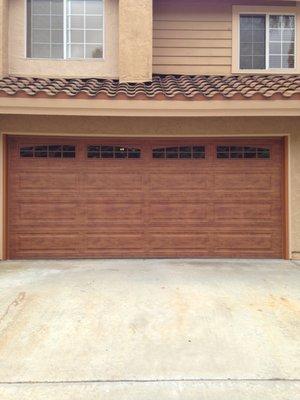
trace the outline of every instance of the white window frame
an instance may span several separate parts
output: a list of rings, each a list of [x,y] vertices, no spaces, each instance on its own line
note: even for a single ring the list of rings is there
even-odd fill
[[[97,62],[105,61],[105,55],[106,47],[105,45],[106,41],[106,37],[105,33],[106,31],[105,18],[105,14],[106,0],[102,0],[103,6],[102,21],[103,19],[102,32],[102,46],[103,52],[101,58],[72,58],[68,57],[68,27],[67,20],[69,16],[68,9],[68,0],[63,0],[63,8],[64,12],[63,19],[63,35],[64,39],[63,48],[63,58],[55,58],[33,57],[27,57],[27,46],[28,24],[28,15],[27,0],[24,0],[25,14],[24,12],[25,20],[24,26],[25,28],[24,36],[25,42],[24,50],[25,48],[25,58],[29,60],[34,60],[57,61],[88,61]],[[84,36],[86,34],[84,28]],[[31,36],[32,39],[32,33]]]
[[[295,7],[289,7],[273,6],[269,7],[261,6],[233,6],[232,31],[232,73],[245,74],[264,74],[268,73],[277,74],[290,74],[299,73],[300,63],[300,52],[298,49],[300,27],[299,14],[299,8]],[[240,69],[240,15],[266,15],[266,50],[265,54],[266,58],[266,69]],[[295,47],[294,62],[294,68],[269,68],[269,15],[291,15],[295,17],[295,38],[294,43]]]

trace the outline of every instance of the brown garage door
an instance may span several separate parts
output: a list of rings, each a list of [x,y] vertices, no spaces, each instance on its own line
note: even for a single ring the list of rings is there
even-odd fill
[[[279,258],[283,256],[282,159],[283,155],[281,139],[224,139],[150,140],[50,138],[38,138],[14,137],[9,140],[9,201],[8,254],[10,258],[150,257],[252,257]]]

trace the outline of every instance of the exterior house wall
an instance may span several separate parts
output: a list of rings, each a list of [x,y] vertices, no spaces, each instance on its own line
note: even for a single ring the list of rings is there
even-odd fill
[[[150,81],[152,78],[152,19],[153,14],[152,7],[152,0],[139,0],[138,2],[134,0],[119,0],[119,78],[121,82],[141,82]],[[138,33],[143,32],[143,34]]]
[[[8,38],[8,0],[0,0],[0,76],[7,74],[8,70],[8,44],[7,46]]]
[[[11,115],[1,117],[0,129],[3,133],[14,134],[72,136],[76,135],[82,136],[83,131],[86,136],[147,137],[173,137],[228,136],[262,136],[289,135],[290,139],[289,148],[289,172],[290,194],[289,198],[290,242],[290,255],[294,258],[300,258],[300,213],[299,209],[300,195],[300,166],[299,162],[300,146],[300,117],[237,117],[231,118],[227,117],[217,118],[181,118],[177,117],[167,118],[152,118],[108,117],[64,116],[35,116],[25,115],[19,116]],[[2,192],[1,201],[3,201],[4,192],[2,180],[1,188]],[[0,218],[4,218],[1,213]]]
[[[244,0],[217,0],[205,1],[187,0],[183,2],[179,0],[154,0],[154,17],[153,72],[164,74],[208,74],[227,75],[231,74],[232,68],[232,5],[248,5],[279,6],[284,7],[297,5],[296,3],[284,1]]]
[[[25,50],[26,36],[26,0],[9,0],[9,42],[8,71],[11,75],[32,77],[81,78],[87,77],[100,78],[117,78],[118,76],[118,14],[118,0],[104,0],[104,23],[105,27],[104,38],[104,59],[84,60],[62,60],[40,59],[32,59],[26,58]]]

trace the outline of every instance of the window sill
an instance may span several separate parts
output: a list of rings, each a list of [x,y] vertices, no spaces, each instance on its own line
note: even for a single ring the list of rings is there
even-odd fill
[[[34,58],[26,57],[22,59],[26,61],[44,61],[49,62],[53,61],[58,62],[70,62],[74,61],[78,62],[104,62],[107,60],[104,58],[70,58],[66,59],[54,58]]]
[[[246,75],[291,75],[300,74],[300,70],[296,68],[290,69],[267,69],[263,70],[259,69],[244,69],[242,70],[233,68],[231,72],[233,73],[231,74]]]

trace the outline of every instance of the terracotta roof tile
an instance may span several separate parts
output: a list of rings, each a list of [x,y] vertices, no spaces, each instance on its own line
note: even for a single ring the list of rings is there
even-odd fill
[[[194,100],[217,99],[249,99],[254,98],[269,99],[273,97],[285,99],[292,98],[300,98],[300,75],[272,75],[230,76],[195,76],[155,75],[152,82],[140,83],[121,83],[117,80],[103,79],[64,79],[26,78],[10,76],[2,78],[0,82],[0,96],[26,96],[70,98],[79,98],[124,99],[180,99]]]

